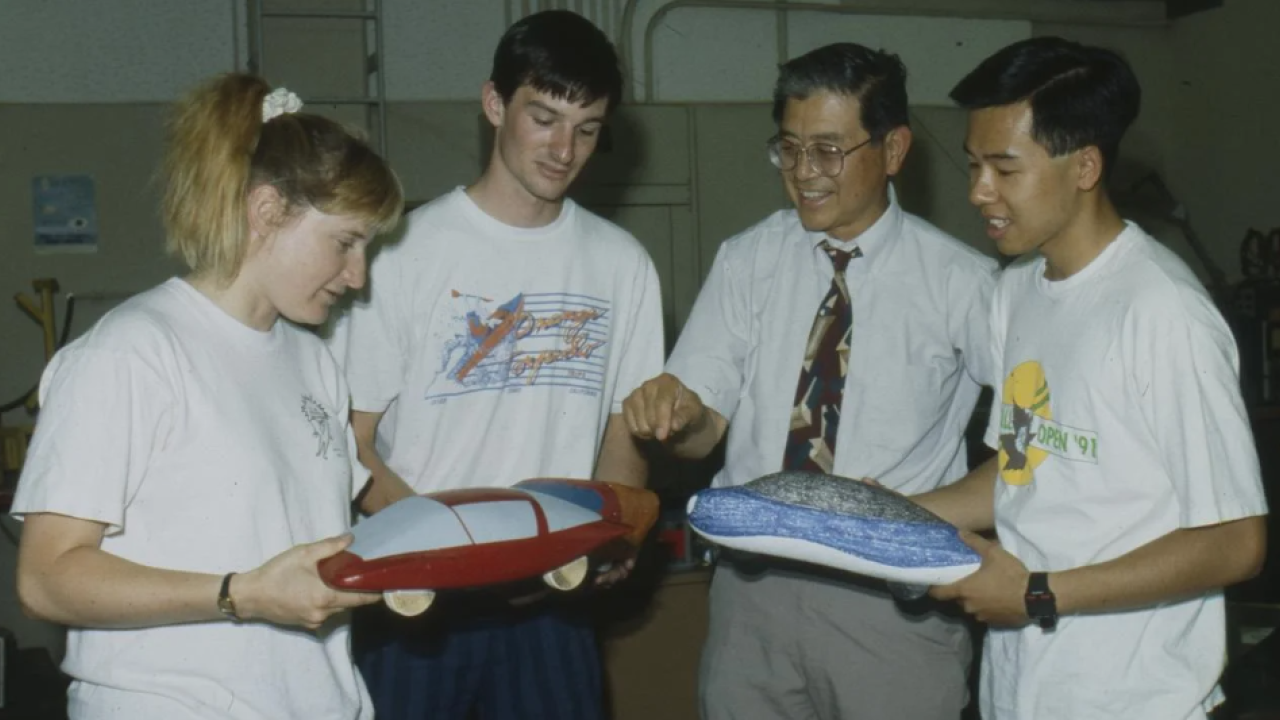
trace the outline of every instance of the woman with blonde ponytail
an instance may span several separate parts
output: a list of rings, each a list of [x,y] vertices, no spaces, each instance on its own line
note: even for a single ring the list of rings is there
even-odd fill
[[[301,112],[298,97],[247,74],[215,77],[177,104],[170,123],[165,163],[163,213],[168,246],[191,270],[125,302],[52,359],[41,381],[42,413],[11,512],[25,521],[18,562],[18,595],[28,614],[70,626],[64,670],[73,678],[67,703],[72,720],[210,719],[263,720],[366,720],[373,715],[368,695],[349,657],[345,610],[379,600],[377,595],[332,591],[318,579],[315,563],[346,548],[352,499],[368,480],[349,438],[347,388],[338,366],[317,337],[301,326],[321,324],[343,292],[365,285],[365,249],[374,236],[397,223],[403,206],[400,185],[386,163],[364,141],[331,120]]]

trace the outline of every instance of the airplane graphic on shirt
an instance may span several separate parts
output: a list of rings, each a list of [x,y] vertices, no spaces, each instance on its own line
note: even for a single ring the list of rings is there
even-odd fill
[[[592,296],[567,293],[517,293],[501,303],[488,296],[453,290],[449,296],[447,323],[434,323],[447,328],[441,338],[437,369],[425,392],[425,399],[431,400],[484,391],[516,391],[531,387],[558,387],[598,395],[603,385],[611,323],[610,301]]]
[[[524,307],[523,294],[518,294],[511,300],[501,306],[488,317],[485,321],[481,321],[476,312],[467,312],[466,317],[470,339],[478,342],[474,349],[464,358],[453,374],[455,380],[460,382],[506,338],[512,333]]]

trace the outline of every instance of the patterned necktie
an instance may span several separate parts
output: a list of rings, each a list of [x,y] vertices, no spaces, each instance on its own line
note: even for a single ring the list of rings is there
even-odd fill
[[[834,267],[834,277],[830,288],[819,307],[808,338],[793,407],[782,469],[830,473],[833,463],[842,397],[848,365],[852,328],[852,313],[850,297],[844,274],[851,259],[862,255],[860,248],[847,251],[836,249],[825,241],[819,246],[830,258]]]

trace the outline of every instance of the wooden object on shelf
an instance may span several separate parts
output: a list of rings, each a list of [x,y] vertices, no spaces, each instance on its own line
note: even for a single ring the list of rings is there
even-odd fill
[[[23,293],[16,293],[14,298],[19,307],[42,327],[44,362],[49,363],[57,349],[56,318],[53,296],[60,288],[56,278],[37,278],[32,281],[32,286],[37,294],[35,300]],[[26,450],[34,428],[30,423],[16,426],[0,427],[0,475],[19,472],[25,460]],[[38,404],[38,392],[34,389],[25,399],[24,404],[28,411],[35,411]]]
[[[0,427],[0,471],[7,472],[16,472],[22,468],[32,429],[29,425],[10,427]]]
[[[52,278],[40,278],[32,281],[32,287],[38,294],[38,304],[23,293],[16,293],[15,298],[16,303],[42,326],[45,358],[45,363],[51,359],[56,349],[56,319],[52,296],[60,289],[57,281]]]

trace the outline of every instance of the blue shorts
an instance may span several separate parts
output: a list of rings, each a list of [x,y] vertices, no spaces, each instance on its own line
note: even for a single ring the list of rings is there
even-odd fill
[[[353,630],[353,650],[360,670],[368,686],[378,720],[603,720],[605,716],[599,652],[594,628],[588,615],[579,611],[539,603],[521,610],[506,607],[454,608],[433,606],[425,615],[412,619],[395,616],[379,605],[358,611]]]

